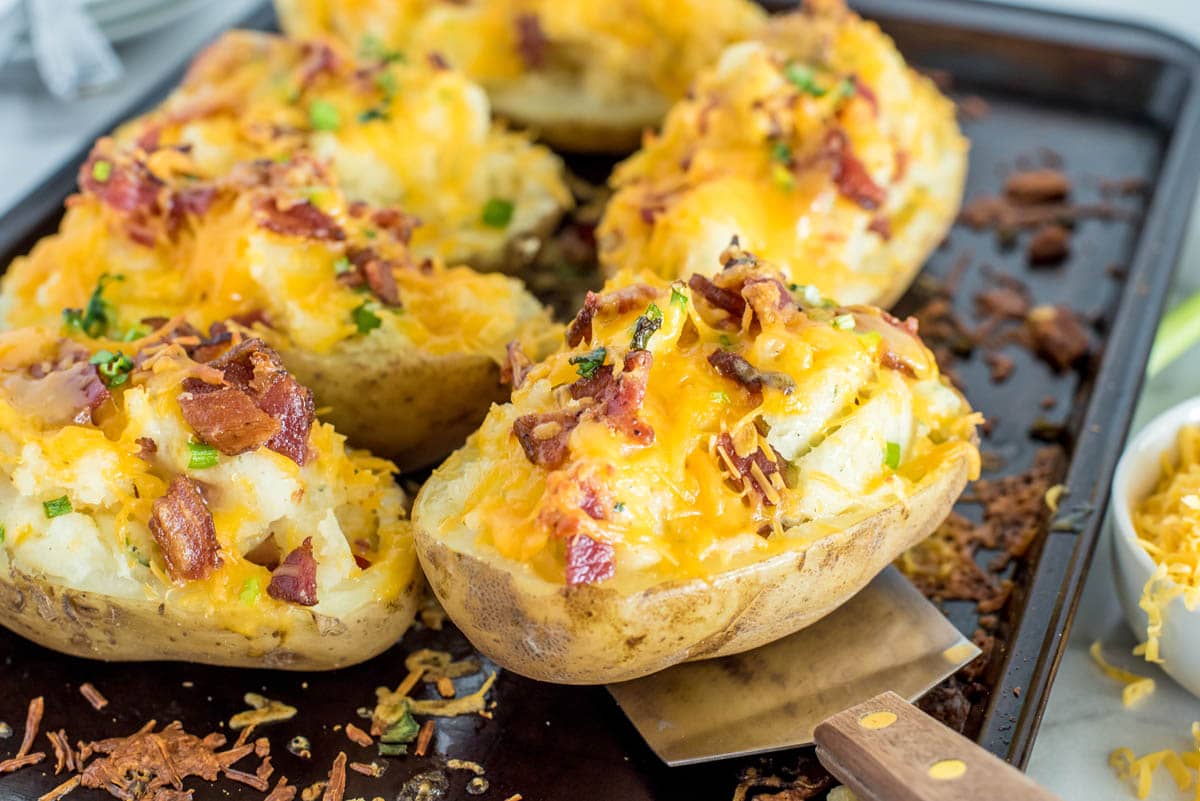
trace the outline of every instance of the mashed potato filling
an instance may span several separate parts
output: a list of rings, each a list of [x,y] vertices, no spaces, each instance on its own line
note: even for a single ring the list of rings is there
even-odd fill
[[[655,277],[621,274],[589,302],[568,332],[572,344],[532,368],[510,403],[496,408],[443,475],[451,485],[437,491],[466,502],[441,528],[478,532],[479,543],[559,584],[572,568],[572,543],[582,534],[612,553],[612,575],[639,571],[659,579],[712,575],[842,530],[892,504],[906,502],[941,465],[963,458],[978,473],[973,431],[980,418],[938,372],[934,359],[908,325],[869,308],[806,304],[749,255],[733,249],[716,279],[669,283]],[[712,304],[728,303],[731,313]]]
[[[812,2],[804,12],[776,18],[761,37],[733,45],[697,77],[690,94],[671,109],[659,134],[647,136],[644,148],[618,167],[610,181],[616,191],[598,231],[601,263],[610,271],[646,266],[669,278],[718,270],[717,256],[735,233],[749,250],[777,264],[790,282],[814,286],[822,294],[848,304],[881,302],[892,295],[898,276],[911,276],[952,221],[960,200],[967,144],[956,127],[953,105],[928,80],[909,69],[891,41],[872,23],[863,21],[838,2]]]
[[[184,380],[203,369],[177,345],[154,344],[154,337],[132,342],[101,341],[84,347],[38,329],[21,329],[0,336],[0,569],[27,574],[66,588],[130,600],[169,604],[248,636],[303,624],[313,613],[338,619],[367,603],[385,605],[399,597],[413,579],[415,562],[402,492],[390,479],[395,467],[364,452],[346,449],[343,438],[327,424],[313,422],[307,441],[310,457],[303,465],[265,446],[232,456],[205,448],[183,417],[179,399]],[[191,581],[172,580],[150,525],[156,503],[180,475],[200,485],[216,531],[220,564],[208,577]],[[44,384],[43,374],[65,352],[79,363],[98,363],[107,385],[105,399],[67,424],[50,423],[36,410],[15,401],[10,386],[22,381]],[[304,607],[275,598],[268,590],[278,561],[310,539],[317,565],[317,604]],[[101,369],[123,353],[131,359],[109,379]],[[134,368],[132,358],[140,352],[156,354]]]

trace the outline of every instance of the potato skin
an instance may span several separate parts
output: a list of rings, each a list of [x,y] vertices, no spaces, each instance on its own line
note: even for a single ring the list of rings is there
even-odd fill
[[[944,464],[925,480],[905,508],[895,504],[845,530],[796,551],[787,552],[702,580],[671,581],[626,593],[612,583],[571,587],[547,582],[521,564],[502,559],[494,552],[468,552],[448,543],[439,526],[455,512],[454,499],[437,494],[437,475],[423,488],[414,505],[414,537],[420,560],[430,585],[450,617],[478,649],[506,668],[536,680],[568,684],[598,684],[634,679],[682,662],[746,651],[806,627],[850,598],[905,550],[931,533],[945,518],[967,482],[969,466],[966,456]],[[458,471],[461,461],[478,457],[470,445],[454,456],[441,470]],[[473,532],[460,535],[473,543]]]
[[[538,138],[555,149],[569,153],[618,155],[630,153],[640,146],[644,131],[658,126],[671,104],[666,98],[654,93],[631,95],[625,104],[618,106],[580,92],[569,74],[558,79],[533,79],[517,80],[508,85],[488,87],[493,106],[497,114],[536,132]]]
[[[0,576],[0,623],[13,632],[44,647],[74,656],[109,661],[168,660],[241,667],[304,671],[330,670],[365,661],[392,646],[403,634],[414,617],[424,583],[416,570],[409,584],[394,601],[386,605],[368,604],[343,620],[295,608],[292,629],[251,637],[222,628],[212,621],[155,601],[136,601],[66,588],[23,572],[11,565]]]
[[[500,382],[499,366],[485,355],[464,353],[434,354],[411,348],[393,348],[385,336],[374,335],[342,342],[328,355],[290,348],[281,343],[278,348],[284,362],[299,382],[313,389],[317,407],[330,407],[320,415],[357,446],[394,461],[404,472],[435,464],[458,446],[479,426],[493,402],[504,402],[511,389]]]

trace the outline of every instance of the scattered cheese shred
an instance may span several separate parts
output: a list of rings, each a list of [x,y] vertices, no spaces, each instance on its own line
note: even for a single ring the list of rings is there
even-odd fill
[[[1139,605],[1148,615],[1146,642],[1135,649],[1135,653],[1152,662],[1162,662],[1160,647],[1164,609],[1177,597],[1182,596],[1188,610],[1193,612],[1200,604],[1200,426],[1190,425],[1181,429],[1178,436],[1178,459],[1176,464],[1167,453],[1162,456],[1162,475],[1153,493],[1138,505],[1133,514],[1133,523],[1139,542],[1158,566],[1146,584]]]
[[[1091,645],[1089,651],[1093,660],[1108,677],[1123,684],[1122,700],[1125,707],[1130,707],[1153,692],[1155,688],[1155,682],[1153,678],[1141,676],[1111,664],[1103,658],[1101,643],[1097,641]]]
[[[1132,781],[1138,798],[1146,800],[1152,788],[1154,771],[1161,766],[1166,767],[1181,791],[1189,789],[1193,783],[1193,778],[1189,770],[1189,762],[1193,766],[1200,763],[1200,754],[1195,751],[1182,753],[1167,749],[1136,757],[1130,748],[1119,748],[1110,753],[1109,762],[1119,779]]]

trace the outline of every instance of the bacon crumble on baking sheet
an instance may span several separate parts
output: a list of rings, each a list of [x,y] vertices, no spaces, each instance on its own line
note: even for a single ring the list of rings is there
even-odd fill
[[[95,710],[99,711],[108,705],[108,700],[89,682],[84,682],[79,689],[80,693]]]
[[[171,482],[165,495],[154,501],[149,526],[154,539],[162,553],[169,577],[177,583],[206,578],[221,565],[220,545],[216,537],[215,525],[200,486],[187,476],[176,476]]]

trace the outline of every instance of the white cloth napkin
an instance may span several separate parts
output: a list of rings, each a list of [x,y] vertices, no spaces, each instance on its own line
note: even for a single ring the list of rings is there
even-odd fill
[[[51,93],[62,99],[72,99],[112,84],[123,76],[123,67],[111,45],[83,8],[79,0],[24,0],[25,18],[40,76]],[[12,47],[5,48],[3,25],[0,21],[0,54]],[[6,1],[0,0],[0,16]]]

